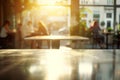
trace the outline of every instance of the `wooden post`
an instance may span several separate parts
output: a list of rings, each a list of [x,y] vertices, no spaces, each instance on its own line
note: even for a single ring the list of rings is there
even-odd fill
[[[79,10],[79,0],[71,0],[71,21],[70,34],[73,35],[79,35],[79,19],[80,21],[79,17],[79,13],[80,15]]]

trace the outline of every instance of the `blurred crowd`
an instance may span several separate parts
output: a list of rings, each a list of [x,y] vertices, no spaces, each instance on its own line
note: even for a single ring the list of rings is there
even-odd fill
[[[10,21],[6,20],[2,26],[0,28],[0,48],[2,49],[17,48],[24,48],[23,45],[25,42],[24,38],[27,37],[39,35],[49,35],[48,29],[47,28],[43,22],[41,21],[39,21],[36,25],[35,27],[32,23],[32,21],[28,21],[24,26],[22,23],[18,23],[16,26],[16,29],[12,29],[10,28],[11,24]],[[31,44],[29,45],[34,45],[36,48],[36,44],[39,44],[39,48],[41,45],[40,46],[41,42],[32,41],[27,43]]]

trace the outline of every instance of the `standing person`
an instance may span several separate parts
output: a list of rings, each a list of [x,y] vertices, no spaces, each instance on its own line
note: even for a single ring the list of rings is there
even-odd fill
[[[94,21],[94,22],[90,29],[93,35],[93,39],[99,44],[101,48],[105,48],[104,41],[104,37],[101,32],[101,30],[97,21]]]
[[[9,47],[13,48],[12,44],[13,46],[12,42],[13,43],[15,36],[14,32],[9,28],[10,26],[10,22],[7,20],[6,20],[1,28],[0,35],[1,42],[0,40],[0,43],[2,44],[0,44],[2,48],[6,49],[7,48],[11,48]]]

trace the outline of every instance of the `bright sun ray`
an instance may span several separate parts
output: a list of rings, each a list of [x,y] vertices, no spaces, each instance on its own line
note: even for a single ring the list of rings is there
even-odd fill
[[[47,53],[49,54],[42,56],[44,57],[41,57],[39,65],[36,66],[36,65],[31,66],[29,70],[30,72],[30,73],[34,74],[38,71],[40,71],[44,69],[44,71],[46,74],[45,73],[46,77],[45,75],[45,80],[57,80],[62,78],[62,79],[66,77],[66,75],[68,79],[69,78],[72,72],[72,66],[69,60],[65,58],[69,58],[69,56],[65,56],[65,55],[59,53],[57,54],[53,52],[54,53]],[[42,66],[44,67],[39,67]]]
[[[39,4],[53,4],[53,5],[57,2],[62,1],[60,0],[37,0]]]

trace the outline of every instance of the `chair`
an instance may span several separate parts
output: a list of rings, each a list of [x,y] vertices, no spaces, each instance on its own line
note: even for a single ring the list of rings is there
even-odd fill
[[[104,43],[103,45],[104,39],[105,38],[99,37],[97,36],[99,35],[95,35],[93,33],[91,39],[92,37],[92,48],[105,48]]]
[[[118,48],[119,50],[120,46],[120,34],[116,34],[118,35],[114,35],[113,40],[113,46],[114,48]]]
[[[0,38],[0,49],[6,49],[10,48],[10,41],[6,38]]]

